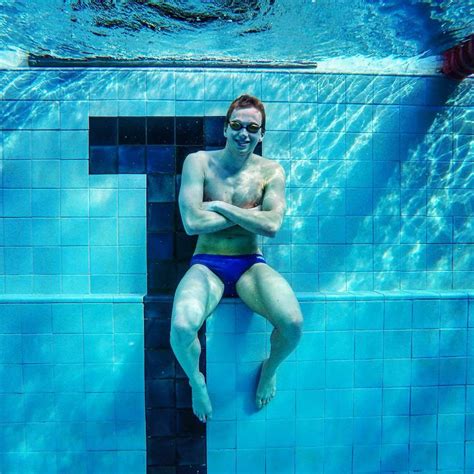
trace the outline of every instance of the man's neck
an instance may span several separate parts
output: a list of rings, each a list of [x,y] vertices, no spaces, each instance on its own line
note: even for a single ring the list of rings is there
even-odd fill
[[[227,170],[228,172],[233,174],[239,171],[244,168],[254,153],[242,154],[234,153],[226,147],[222,151],[220,162],[221,166]]]

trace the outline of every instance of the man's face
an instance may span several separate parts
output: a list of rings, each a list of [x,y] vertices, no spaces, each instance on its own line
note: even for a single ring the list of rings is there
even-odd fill
[[[227,125],[224,131],[224,134],[227,139],[227,145],[232,149],[239,153],[246,154],[252,153],[257,145],[262,139],[263,136],[261,128],[252,133],[252,127],[256,128],[261,126],[262,122],[262,116],[260,111],[253,107],[251,108],[246,108],[234,109],[229,120],[230,124]],[[239,131],[232,128],[232,124],[236,129],[240,124],[242,126]],[[250,131],[245,128],[250,127]]]

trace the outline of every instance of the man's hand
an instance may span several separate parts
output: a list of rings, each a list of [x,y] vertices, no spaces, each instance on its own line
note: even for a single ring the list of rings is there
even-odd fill
[[[203,209],[204,210],[216,212],[218,213],[224,210],[229,208],[229,206],[236,207],[238,207],[231,204],[227,203],[223,201],[209,201],[207,202],[203,202],[202,210]],[[250,208],[240,208],[245,210],[254,211],[261,211],[261,205],[257,205],[257,206]]]

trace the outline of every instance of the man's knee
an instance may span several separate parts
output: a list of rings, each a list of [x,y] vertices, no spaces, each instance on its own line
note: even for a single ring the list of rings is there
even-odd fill
[[[279,328],[287,339],[297,343],[300,339],[302,335],[303,329],[303,319],[301,313],[296,311],[287,315],[283,324]]]
[[[178,304],[174,309],[171,321],[170,339],[172,344],[185,345],[189,345],[195,338],[200,327],[200,322],[202,319],[202,311],[196,304],[192,305],[188,304]]]

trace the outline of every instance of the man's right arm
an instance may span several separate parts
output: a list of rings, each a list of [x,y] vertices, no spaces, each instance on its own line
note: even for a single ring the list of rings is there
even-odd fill
[[[210,233],[237,225],[217,212],[206,210],[203,201],[204,176],[202,168],[202,163],[198,155],[199,152],[190,154],[184,161],[179,196],[179,205],[184,228],[188,235],[194,235]]]

